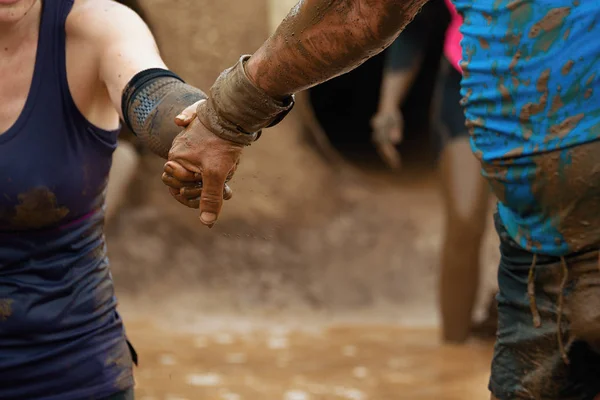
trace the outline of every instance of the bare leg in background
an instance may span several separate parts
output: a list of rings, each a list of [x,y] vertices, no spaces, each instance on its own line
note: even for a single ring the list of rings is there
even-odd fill
[[[440,300],[443,340],[450,342],[464,342],[470,335],[472,324],[472,316],[479,285],[480,265],[480,249],[488,215],[489,188],[480,172],[480,163],[472,154],[468,136],[452,139],[445,147],[440,158],[441,185],[445,212],[445,222],[441,261]]]

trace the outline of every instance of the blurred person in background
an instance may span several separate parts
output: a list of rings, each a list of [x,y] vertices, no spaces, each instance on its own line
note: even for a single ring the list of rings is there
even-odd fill
[[[445,1],[451,15],[451,21],[447,29],[438,79],[433,99],[434,141],[438,147],[441,190],[444,208],[445,224],[442,246],[440,294],[443,339],[450,342],[465,342],[471,333],[493,338],[496,331],[496,314],[493,309],[495,302],[492,297],[487,318],[480,324],[473,325],[472,318],[479,285],[480,252],[488,214],[489,188],[480,172],[480,164],[471,152],[460,93],[461,71],[459,63],[461,55],[459,28],[462,22],[453,5]],[[433,2],[429,2],[387,50],[378,111],[372,119],[373,141],[382,156],[392,168],[400,168],[400,157],[396,147],[401,142],[404,132],[404,121],[400,107],[411,89],[419,73],[434,25],[437,21]]]
[[[105,190],[122,118],[131,131],[153,152],[166,158],[173,139],[181,130],[174,118],[185,108],[206,97],[201,91],[186,84],[164,65],[151,33],[140,17],[124,6],[109,0],[0,0],[0,217],[0,400],[72,400],[93,399],[128,400],[133,398],[133,362],[137,357],[128,342],[117,306],[104,240]],[[188,188],[187,196],[198,197],[202,189],[198,185]]]
[[[456,0],[452,1],[464,19],[461,62],[463,103],[473,151],[480,161],[483,173],[499,202],[495,222],[500,239],[501,258],[499,271],[498,330],[490,384],[493,399],[600,400],[600,277],[599,258],[600,238],[600,169],[597,155],[600,150],[600,75],[596,74],[600,65],[600,2],[572,0]],[[245,147],[257,140],[263,129],[281,120],[294,104],[293,94],[349,71],[389,46],[427,0],[304,0],[298,3],[273,35],[253,55],[241,57],[237,64],[220,75],[211,89],[209,99],[185,110],[181,118],[193,126],[174,139],[163,177],[175,197],[183,202],[180,185],[197,185],[201,178],[203,189],[200,202],[189,205],[200,208],[200,221],[209,227],[215,224],[221,209],[224,184],[235,169]]]

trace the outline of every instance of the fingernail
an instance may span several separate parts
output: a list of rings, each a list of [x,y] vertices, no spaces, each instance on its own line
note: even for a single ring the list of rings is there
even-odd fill
[[[179,115],[175,117],[176,120],[184,122],[186,119],[184,115],[182,114]]]
[[[173,167],[169,164],[166,164],[164,169],[167,174],[172,175],[174,171]]]
[[[214,224],[216,220],[216,214],[208,212],[202,212],[200,216],[201,221],[205,224],[208,225]]]

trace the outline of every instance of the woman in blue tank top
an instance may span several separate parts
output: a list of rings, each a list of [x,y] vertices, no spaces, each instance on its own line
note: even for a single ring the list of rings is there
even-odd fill
[[[0,0],[0,189],[0,400],[35,400],[132,399],[133,395],[132,363],[135,356],[127,341],[122,321],[116,310],[116,302],[103,233],[105,188],[122,116],[131,129],[158,154],[165,157],[173,138],[181,129],[174,122],[175,116],[186,107],[205,97],[202,92],[185,84],[165,67],[151,34],[141,19],[130,9],[109,0]],[[196,201],[202,192],[196,183],[182,192],[181,202]]]

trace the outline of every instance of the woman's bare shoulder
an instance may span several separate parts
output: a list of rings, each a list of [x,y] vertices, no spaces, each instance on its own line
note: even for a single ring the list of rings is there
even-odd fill
[[[122,4],[112,0],[75,0],[72,11],[67,19],[66,29],[68,37],[74,37],[83,39],[89,42],[91,45],[109,42],[113,40],[117,37],[122,37],[130,32],[134,32],[140,29],[149,30],[145,23],[136,12]]]

